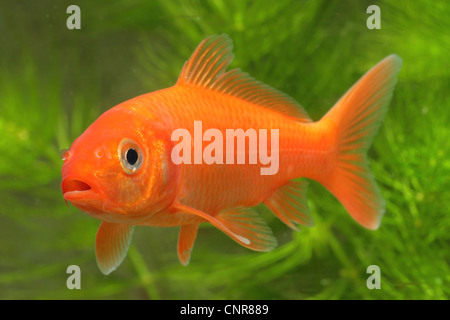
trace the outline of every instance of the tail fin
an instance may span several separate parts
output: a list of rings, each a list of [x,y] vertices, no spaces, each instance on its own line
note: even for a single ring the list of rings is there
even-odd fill
[[[397,55],[390,55],[366,73],[336,104],[320,121],[330,121],[337,130],[338,144],[337,164],[331,176],[324,183],[325,187],[340,201],[354,219],[366,228],[377,229],[385,210],[385,203],[369,169],[366,154],[386,112],[388,104],[392,96],[398,72],[402,64],[402,60]]]

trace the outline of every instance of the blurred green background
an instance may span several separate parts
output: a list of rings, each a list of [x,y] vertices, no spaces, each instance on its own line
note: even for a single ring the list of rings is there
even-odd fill
[[[450,295],[450,214],[450,63],[450,1],[413,1],[307,0],[285,1],[210,0],[148,1],[139,0],[99,1],[38,1],[4,0],[0,5],[0,299],[448,299]],[[228,33],[234,42],[236,57],[231,67],[239,67],[254,77],[289,94],[303,105],[314,120],[318,120],[360,76],[388,54],[395,53],[402,57],[404,63],[386,119],[369,153],[374,174],[387,201],[387,209],[379,231],[369,231],[355,223],[333,196],[314,181],[308,191],[309,203],[317,225],[295,233],[285,226],[262,206],[258,210],[272,227],[280,245],[271,253],[252,252],[238,245],[213,227],[201,226],[189,267],[180,266],[176,252],[178,228],[137,227],[128,256],[118,270],[106,278],[96,267],[94,250],[95,234],[100,222],[72,207],[66,208],[60,189],[61,149],[68,148],[73,140],[104,111],[127,99],[174,84],[184,62],[202,39],[209,35]],[[81,290],[68,290],[66,268],[73,263],[81,267]],[[66,9],[72,3],[81,7],[81,30],[68,30]],[[381,30],[368,30],[366,8],[373,3],[381,8]],[[381,290],[369,290],[366,286],[368,265],[378,265],[381,270]]]

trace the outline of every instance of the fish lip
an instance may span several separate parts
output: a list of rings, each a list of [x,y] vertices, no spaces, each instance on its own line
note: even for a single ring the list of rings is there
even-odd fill
[[[81,178],[77,177],[66,177],[62,180],[61,187],[63,196],[66,201],[76,202],[94,200],[98,200],[102,198],[102,193],[99,187],[95,184],[91,182],[87,182],[86,179]]]

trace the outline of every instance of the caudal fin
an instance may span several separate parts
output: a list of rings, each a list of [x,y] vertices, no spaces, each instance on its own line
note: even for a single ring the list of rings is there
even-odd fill
[[[385,202],[369,169],[366,153],[369,148],[387,110],[387,106],[391,99],[396,82],[397,75],[403,62],[397,55],[390,55],[379,63],[365,74],[336,104],[320,121],[329,121],[337,131],[338,142],[337,153],[337,164],[331,176],[323,184],[343,205],[354,219],[366,228],[377,229],[385,210]]]

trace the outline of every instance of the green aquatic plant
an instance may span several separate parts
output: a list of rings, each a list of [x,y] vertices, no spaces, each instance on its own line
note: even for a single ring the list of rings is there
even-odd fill
[[[449,60],[449,3],[440,0],[430,5],[425,1],[376,1],[381,10],[381,30],[368,30],[366,25],[368,1],[227,1],[223,0],[137,1],[116,1],[109,7],[109,1],[78,1],[82,14],[82,30],[69,32],[65,26],[65,5],[42,0],[38,7],[20,0],[0,5],[0,82],[0,298],[52,299],[57,298],[218,299],[448,299],[450,295],[449,243],[450,163]],[[402,57],[404,63],[389,111],[369,153],[370,165],[387,203],[386,212],[378,231],[369,231],[356,224],[333,196],[317,183],[312,182],[308,192],[308,203],[316,223],[312,228],[304,227],[297,233],[287,228],[263,206],[256,208],[274,230],[280,246],[270,253],[256,253],[241,247],[212,227],[202,224],[189,267],[180,266],[176,254],[177,229],[139,227],[135,229],[134,242],[122,266],[107,278],[97,270],[94,253],[95,235],[99,222],[72,207],[66,207],[59,188],[61,162],[59,154],[103,111],[129,98],[174,84],[183,65],[198,43],[208,35],[226,33],[233,39],[235,59],[231,66],[240,68],[257,79],[286,92],[302,104],[314,120],[318,120],[363,73],[388,54],[395,53]],[[82,272],[82,290],[68,290],[66,268],[72,264],[80,265]],[[366,285],[369,265],[379,265],[381,272],[381,290],[369,290]]]

